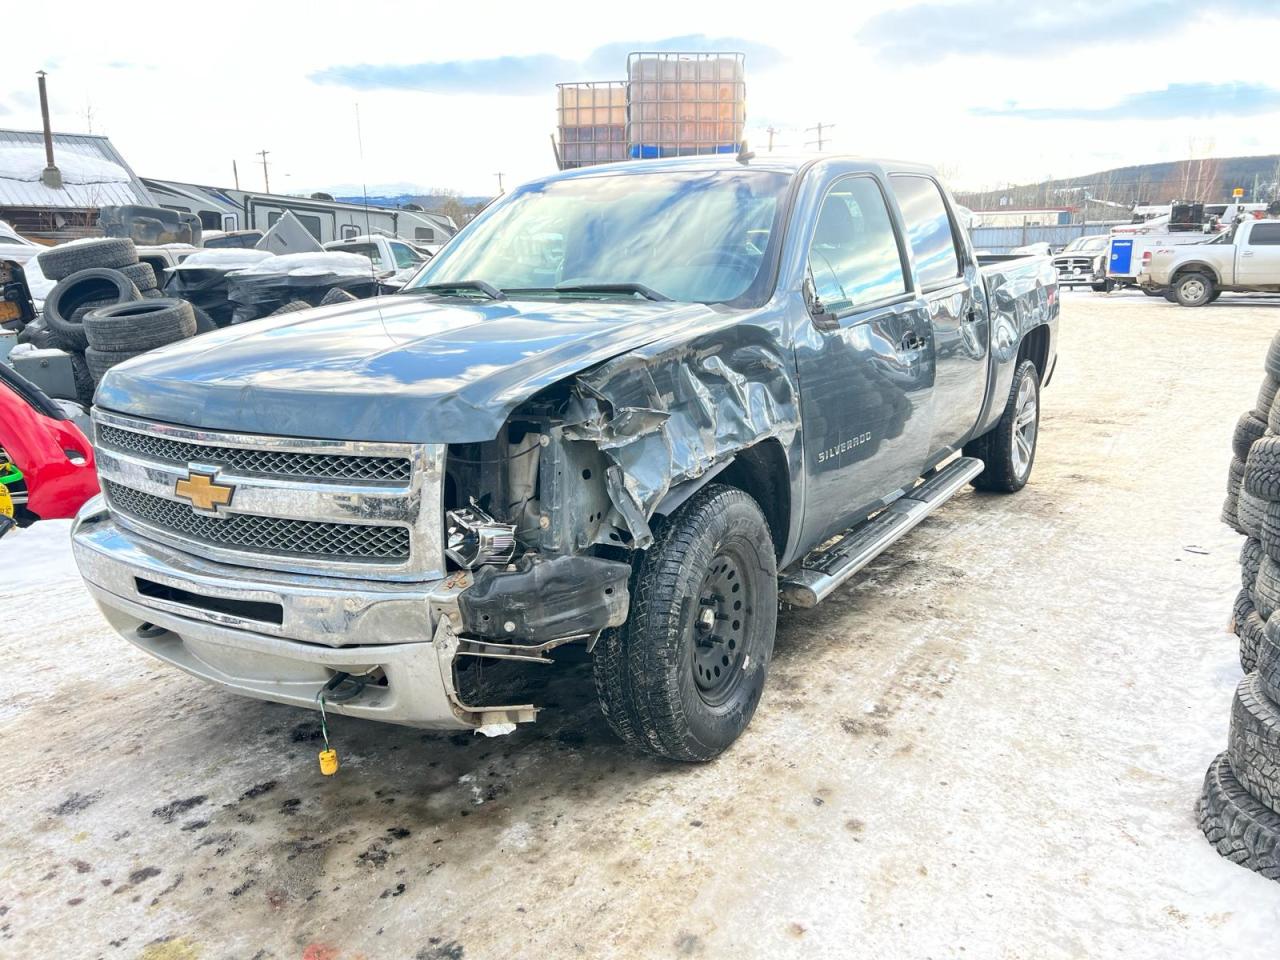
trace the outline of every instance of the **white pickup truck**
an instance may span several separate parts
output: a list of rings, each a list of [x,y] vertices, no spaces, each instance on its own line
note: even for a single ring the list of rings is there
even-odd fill
[[[404,240],[376,234],[369,234],[328,242],[323,245],[325,250],[352,253],[368,257],[379,276],[390,276],[405,270],[415,270],[432,257],[434,251],[427,249]]]
[[[1280,220],[1247,220],[1207,243],[1163,246],[1154,250],[1136,280],[1144,290],[1171,290],[1175,301],[1183,306],[1195,307],[1213,303],[1222,291],[1280,293]]]

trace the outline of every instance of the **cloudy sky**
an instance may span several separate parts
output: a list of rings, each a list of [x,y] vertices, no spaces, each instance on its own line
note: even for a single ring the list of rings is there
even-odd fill
[[[1040,5],[1017,0],[770,5],[649,0],[642,4],[436,3],[334,2],[175,4],[126,15],[119,4],[65,0],[11,5],[4,13],[5,51],[0,60],[0,128],[38,129],[35,70],[47,69],[55,130],[108,134],[140,175],[230,186],[234,160],[244,187],[262,188],[257,150],[268,149],[274,191],[338,190],[446,187],[468,194],[492,193],[500,170],[509,184],[554,170],[549,134],[554,130],[556,81],[622,79],[628,50],[638,49],[735,49],[747,53],[748,136],[760,150],[772,125],[777,147],[804,152],[814,123],[834,124],[828,150],[920,160],[940,166],[960,187],[983,187],[1210,152],[1218,156],[1280,152],[1280,0],[1054,0]]]

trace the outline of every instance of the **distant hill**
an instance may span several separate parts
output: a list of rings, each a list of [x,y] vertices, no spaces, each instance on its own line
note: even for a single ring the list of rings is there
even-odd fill
[[[368,196],[367,202],[371,205],[383,207],[401,207],[407,204],[416,204],[429,211],[435,210],[444,205],[447,200],[452,199],[466,206],[484,205],[492,198],[480,196],[459,196],[407,194]],[[335,200],[342,202],[361,204],[367,199],[363,195],[357,196],[335,196]]]
[[[1229,200],[1235,187],[1243,188],[1247,201],[1280,199],[1280,154],[1262,156],[1201,158],[1121,167],[1081,176],[992,189],[957,193],[959,202],[973,209],[987,210],[1005,206],[1028,208],[1074,206],[1090,200],[1106,203],[1163,203],[1180,199],[1210,201]]]

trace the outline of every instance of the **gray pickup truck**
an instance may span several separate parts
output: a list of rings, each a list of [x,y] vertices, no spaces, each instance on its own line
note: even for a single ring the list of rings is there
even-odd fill
[[[549,670],[560,656],[590,657],[603,716],[626,744],[669,758],[707,761],[728,747],[748,724],[764,689],[780,602],[813,606],[963,486],[1014,492],[1026,483],[1035,458],[1040,390],[1055,369],[1058,290],[1051,260],[1036,256],[980,268],[946,191],[929,167],[834,157],[791,160],[748,155],[623,163],[562,173],[513,190],[462,231],[397,295],[263,319],[161,349],[112,368],[96,393],[95,438],[103,496],[85,507],[73,528],[74,553],[86,584],[114,629],[147,652],[238,694],[307,707],[422,727],[506,732],[538,715],[537,703],[493,698],[476,678],[503,667]]]

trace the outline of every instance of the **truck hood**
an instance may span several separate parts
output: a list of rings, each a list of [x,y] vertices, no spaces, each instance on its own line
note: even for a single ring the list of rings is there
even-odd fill
[[[419,295],[398,295],[271,317],[196,337],[150,352],[112,368],[102,380],[94,402],[118,413],[206,429],[324,439],[400,442],[478,442],[494,438],[513,407],[542,388],[617,355],[679,331],[694,335],[732,321],[735,313],[719,307],[639,301],[446,301]]]

